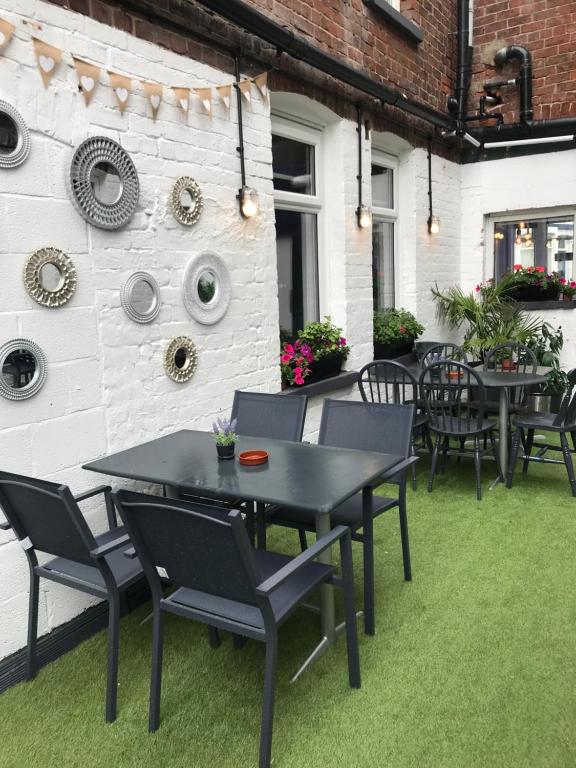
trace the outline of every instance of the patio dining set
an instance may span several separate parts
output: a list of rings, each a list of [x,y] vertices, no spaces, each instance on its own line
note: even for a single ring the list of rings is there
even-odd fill
[[[267,460],[255,466],[218,459],[210,432],[182,430],[91,462],[83,468],[100,474],[157,486],[156,494],[101,486],[74,497],[67,486],[0,471],[0,505],[7,520],[0,527],[13,530],[24,550],[31,571],[26,676],[31,680],[36,672],[39,581],[42,577],[106,600],[109,605],[106,722],[117,719],[119,629],[123,594],[144,577],[151,592],[153,630],[149,719],[149,731],[159,729],[165,613],[174,614],[206,624],[209,646],[217,649],[226,631],[240,650],[248,638],[265,644],[265,677],[260,742],[260,768],[270,766],[279,627],[301,606],[309,607],[310,594],[319,592],[321,640],[292,676],[295,680],[345,633],[349,686],[359,689],[361,680],[351,542],[361,542],[363,559],[363,621],[365,635],[375,635],[374,518],[391,509],[398,508],[404,580],[412,579],[406,500],[407,481],[416,486],[415,467],[421,448],[432,452],[428,491],[451,456],[473,455],[476,472],[477,498],[481,499],[480,468],[482,455],[491,454],[498,478],[511,486],[521,444],[524,472],[532,460],[559,463],[545,454],[560,449],[574,496],[576,488],[568,433],[576,450],[576,372],[569,373],[570,387],[557,414],[527,414],[528,389],[544,380],[530,351],[517,345],[500,346],[486,355],[482,369],[469,366],[464,351],[453,345],[432,345],[413,366],[387,360],[370,362],[358,375],[359,398],[352,400],[324,399],[317,445],[302,441],[308,400],[304,396],[236,391],[232,413],[242,451],[263,450]],[[273,525],[297,531],[301,552],[293,557],[268,549],[267,533]],[[101,494],[106,506],[108,531],[95,537],[78,505]],[[543,430],[559,434],[560,444],[538,442],[535,435]],[[335,590],[343,595],[344,623],[336,623]],[[338,543],[340,554],[338,566],[332,559],[332,548]],[[387,495],[372,494],[384,482]],[[38,563],[37,551],[52,556]],[[315,543],[309,543],[307,533],[315,532]]]

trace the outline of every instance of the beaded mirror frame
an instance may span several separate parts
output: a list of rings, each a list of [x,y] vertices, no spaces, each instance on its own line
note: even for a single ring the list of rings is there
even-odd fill
[[[45,382],[47,374],[47,364],[46,357],[42,349],[34,342],[28,339],[18,338],[9,341],[0,346],[0,395],[8,400],[19,401],[32,397],[41,389]],[[30,361],[26,359],[26,353],[34,359],[34,367],[30,381],[26,382],[21,386],[9,385],[9,376],[21,378],[29,375],[30,371],[25,368],[30,365]],[[9,356],[23,351],[21,369],[14,363],[6,363]]]
[[[57,308],[62,306],[70,300],[76,289],[77,277],[75,266],[69,257],[61,250],[51,247],[46,247],[37,250],[29,256],[25,264],[23,273],[24,285],[31,298],[39,304],[51,308]],[[42,269],[50,264],[57,269],[60,277],[58,286],[52,291],[42,282]]]

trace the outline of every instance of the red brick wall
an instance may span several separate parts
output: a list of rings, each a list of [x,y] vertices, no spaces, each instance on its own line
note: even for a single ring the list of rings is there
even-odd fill
[[[471,90],[470,109],[476,109],[484,81],[500,79],[502,75],[513,78],[518,71],[518,63],[510,63],[502,70],[496,70],[492,57],[498,48],[512,44],[524,45],[532,54],[533,66],[534,120],[564,117],[576,117],[576,0],[476,0],[474,27],[474,44],[475,48],[473,86]],[[507,122],[517,122],[519,103],[517,89],[512,86],[501,90],[504,102],[500,109]]]
[[[255,7],[330,53],[428,105],[445,113],[447,96],[452,92],[455,51],[456,0],[400,0],[403,13],[421,26],[425,39],[419,46],[409,40],[378,13],[366,7],[361,0],[246,0]],[[181,5],[173,0],[156,0],[155,7],[170,8],[175,17],[186,21],[188,27],[208,39],[203,41],[168,30],[146,19],[145,15],[127,12],[119,0],[48,0],[54,3],[84,14],[180,53],[185,54],[228,71],[232,72],[232,58],[210,45],[210,40],[239,46],[245,54],[254,53],[258,59],[269,60],[276,68],[271,77],[271,87],[303,92],[342,115],[354,117],[354,103],[363,95],[286,56],[276,59],[276,52],[260,41],[231,26],[219,16],[209,14],[199,5]],[[375,125],[382,130],[392,130],[421,145],[430,127],[396,109],[379,105],[366,98],[366,107],[373,107]]]

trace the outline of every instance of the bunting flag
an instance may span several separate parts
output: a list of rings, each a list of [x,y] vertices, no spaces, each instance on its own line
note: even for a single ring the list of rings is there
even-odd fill
[[[100,71],[99,67],[74,56],[72,56],[78,79],[79,87],[84,97],[86,106],[89,106],[99,81]]]
[[[177,104],[182,113],[182,114],[186,119],[189,111],[190,103],[190,89],[183,87],[173,87],[172,89],[176,97]]]
[[[155,121],[161,104],[163,88],[160,84],[152,82],[142,81],[142,85],[146,96],[151,106],[153,120]]]
[[[39,69],[45,88],[47,88],[62,58],[62,52],[61,50],[42,41],[37,38],[32,37],[36,57]]]
[[[209,87],[202,88],[196,88],[195,92],[199,98],[202,105],[206,113],[211,116],[212,112],[212,89]]]
[[[15,27],[7,21],[3,19],[0,19],[0,50],[7,46],[11,39],[14,33]]]
[[[220,86],[216,88],[219,95],[220,100],[224,105],[228,115],[230,111],[231,97],[231,92],[232,86],[229,84],[227,85]]]
[[[237,85],[241,93],[246,99],[247,103],[250,104],[251,102],[251,90],[252,80],[243,80],[245,81],[238,82]]]
[[[131,86],[131,79],[128,77],[114,72],[108,71],[109,80],[115,96],[118,107],[121,113],[123,113],[127,106],[129,98]]]
[[[259,75],[253,79],[254,84],[256,85],[262,97],[263,102],[268,105],[269,99],[269,91],[267,82],[268,80],[268,72],[264,72]]]

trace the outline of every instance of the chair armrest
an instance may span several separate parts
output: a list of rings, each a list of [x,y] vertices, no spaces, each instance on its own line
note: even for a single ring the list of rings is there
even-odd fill
[[[11,525],[8,521],[3,521],[1,522],[0,523],[0,530],[2,530],[6,531],[11,530],[12,526]]]
[[[346,526],[337,526],[307,549],[299,555],[294,558],[286,565],[259,585],[256,589],[258,596],[267,597],[272,592],[280,586],[291,576],[301,568],[315,559],[324,551],[344,536],[350,535],[350,529]]]
[[[76,502],[80,502],[92,497],[101,493],[108,493],[112,491],[111,486],[99,486],[87,491],[82,493],[74,497]]]
[[[419,456],[412,456],[401,461],[401,462],[385,472],[384,474],[379,477],[379,482],[386,482],[387,478],[393,477],[398,474],[404,472],[411,466],[419,460]]]
[[[137,557],[136,551],[134,547],[129,547],[123,554],[123,556],[129,559],[133,559]]]
[[[101,558],[120,548],[130,545],[130,538],[128,534],[123,534],[122,536],[90,551],[90,556],[96,560]]]

